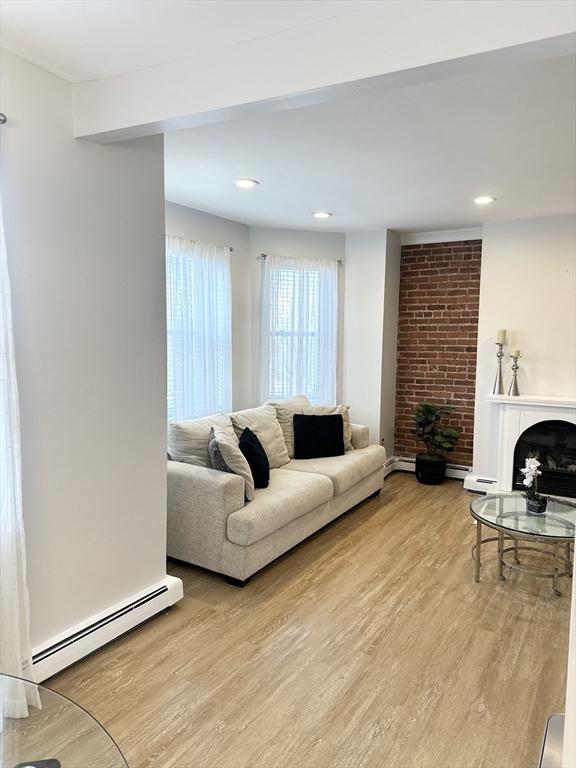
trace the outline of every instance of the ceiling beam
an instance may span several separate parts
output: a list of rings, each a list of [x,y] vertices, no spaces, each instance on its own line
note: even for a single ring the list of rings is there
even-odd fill
[[[572,4],[559,0],[501,0],[497,3],[487,3],[482,0],[437,0],[433,3],[420,0],[393,1],[360,7],[357,12],[333,17],[314,24],[232,46],[215,49],[213,57],[193,56],[118,76],[73,84],[75,136],[103,143],[225,120],[248,114],[294,108],[333,99],[350,92],[393,87],[464,72],[467,66],[484,67],[503,61],[518,63],[573,52],[576,22]]]

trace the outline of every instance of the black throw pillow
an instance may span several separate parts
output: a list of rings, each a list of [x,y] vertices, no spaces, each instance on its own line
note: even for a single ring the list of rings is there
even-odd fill
[[[295,459],[305,459],[344,455],[343,418],[341,414],[329,415],[305,415],[295,414],[293,418],[295,442]]]
[[[239,448],[249,464],[252,474],[255,488],[265,488],[269,486],[270,469],[267,455],[261,443],[255,433],[246,427],[241,434],[239,442]]]

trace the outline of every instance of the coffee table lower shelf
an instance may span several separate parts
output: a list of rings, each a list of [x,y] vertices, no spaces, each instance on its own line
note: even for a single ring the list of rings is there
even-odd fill
[[[502,530],[476,519],[476,541],[471,550],[473,559],[475,563],[475,582],[479,583],[480,579],[481,559],[481,551],[482,545],[491,542],[498,542],[498,575],[500,580],[505,581],[504,566],[512,570],[538,577],[552,579],[554,592],[557,596],[561,596],[558,579],[565,576],[572,576],[573,572],[571,553],[571,542],[563,540],[551,540],[549,536],[545,538],[532,535],[525,535],[515,532],[513,536],[507,534]],[[518,552],[536,553],[550,560],[551,566],[549,570],[534,566],[520,564]],[[482,525],[497,531],[497,536],[482,538]],[[542,546],[525,546],[518,542],[529,542],[548,545],[548,547]],[[505,558],[506,553],[513,553],[513,562]],[[512,546],[503,546],[506,541],[513,542]],[[564,547],[564,553],[560,555],[560,547]]]

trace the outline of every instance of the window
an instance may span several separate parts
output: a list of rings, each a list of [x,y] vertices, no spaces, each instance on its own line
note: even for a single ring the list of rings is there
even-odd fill
[[[293,259],[269,256],[264,260],[262,271],[260,357],[259,371],[261,400],[282,399],[298,393],[306,394],[314,403],[334,403],[336,399],[337,341],[338,323],[338,264],[333,260]]]
[[[189,419],[231,409],[231,302],[230,251],[225,247],[195,242],[172,236],[166,236],[167,323],[168,419]]]

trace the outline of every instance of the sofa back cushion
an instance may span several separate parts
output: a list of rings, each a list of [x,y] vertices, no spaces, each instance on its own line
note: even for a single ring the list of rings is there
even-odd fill
[[[235,474],[243,478],[245,485],[245,497],[248,502],[254,499],[254,481],[250,465],[240,448],[236,436],[232,437],[225,431],[218,427],[210,429],[210,436],[208,449],[213,469]]]
[[[304,395],[296,395],[291,398],[285,400],[271,401],[268,404],[272,405],[275,409],[278,421],[282,430],[287,450],[290,458],[294,458],[294,432],[293,419],[295,414],[304,414],[304,408],[311,405],[309,399]]]
[[[352,433],[349,414],[349,406],[340,404],[335,406],[323,405],[313,405],[305,407],[303,413],[306,415],[333,415],[338,414],[342,416],[343,424],[344,451],[348,451],[353,450],[352,439]]]
[[[277,468],[287,464],[290,460],[282,431],[277,419],[274,407],[270,405],[265,405],[258,407],[229,414],[238,438],[247,427],[257,436],[265,451],[271,468]]]
[[[211,427],[217,428],[237,442],[237,438],[229,416],[225,414],[218,414],[193,420],[175,421],[170,422],[168,426],[168,450],[172,460],[210,468],[212,465],[208,450]]]

